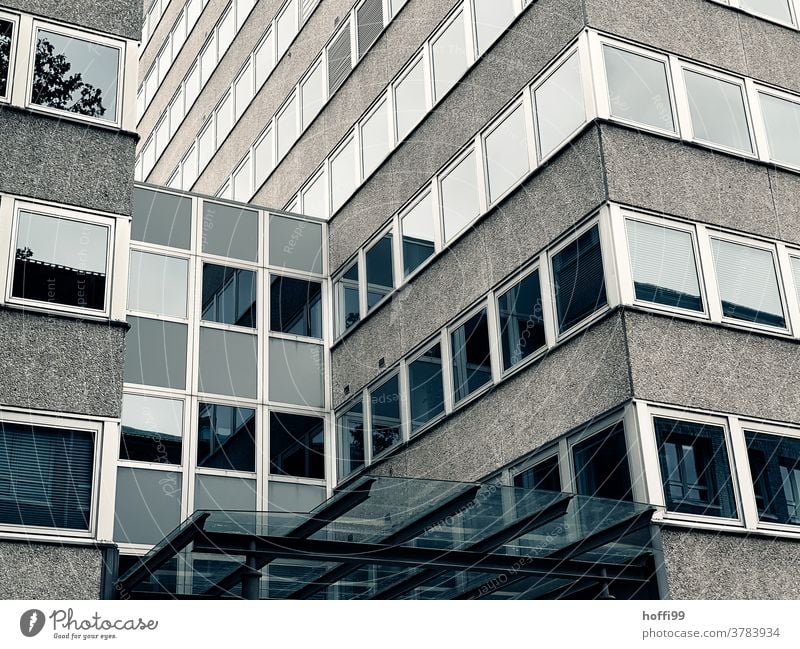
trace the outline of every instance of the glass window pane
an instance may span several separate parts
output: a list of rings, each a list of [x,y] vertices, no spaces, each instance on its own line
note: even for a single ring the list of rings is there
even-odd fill
[[[270,480],[268,484],[268,510],[282,512],[309,512],[326,500],[326,489],[322,486],[284,482]],[[270,585],[274,585],[276,580],[271,580]],[[281,564],[271,564],[275,566]]]
[[[338,336],[357,323],[360,319],[359,286],[359,270],[358,265],[355,261],[348,270],[335,282],[336,334]]]
[[[559,461],[557,454],[542,461],[514,476],[514,487],[528,489],[532,489],[552,491],[561,491],[561,483]]]
[[[386,233],[366,254],[367,296],[368,303],[367,307],[370,311],[382,298],[392,291],[394,287],[393,274],[393,237],[391,233]]]
[[[800,525],[800,439],[755,432],[745,431],[749,461],[760,521],[771,523]]]
[[[255,156],[255,188],[258,189],[263,183],[271,172],[274,166],[274,156],[272,130],[270,129],[264,135],[255,146],[254,154]]]
[[[131,229],[131,239],[134,240],[163,245],[189,250],[192,204],[189,198],[138,187],[134,189],[134,200]]]
[[[251,181],[251,167],[250,158],[248,157],[237,170],[234,174],[233,183],[233,188],[234,200],[246,203],[253,193]]]
[[[774,257],[771,251],[732,242],[711,238],[712,247],[720,296],[724,316],[755,323],[782,328],[786,326],[780,292],[777,280]]]
[[[799,302],[800,300],[800,257],[791,257],[790,260],[795,289]]]
[[[511,23],[515,16],[515,6],[518,0],[475,0],[475,19],[477,30],[478,53],[482,55],[489,47]]]
[[[252,69],[249,62],[235,82],[235,120],[238,120],[247,108],[253,96],[253,86]]]
[[[200,72],[200,65],[198,64],[193,66],[193,67],[187,76],[185,85],[186,99],[186,112],[192,106],[199,93],[201,77]]]
[[[206,85],[217,64],[216,51],[216,41],[213,33],[212,34],[206,47],[201,51],[200,58],[201,77],[200,77],[198,90]]]
[[[441,349],[440,345],[436,344],[408,365],[411,417],[411,430],[412,434],[444,412],[444,398]]]
[[[0,19],[0,96],[4,97],[8,95],[9,87],[10,62],[12,46],[12,41],[14,34],[14,24],[10,21]]]
[[[537,269],[498,298],[498,305],[504,370],[509,369],[546,345],[539,275]]]
[[[628,219],[626,225],[636,299],[696,311],[704,311],[701,295],[692,236],[689,232]]]
[[[297,103],[294,97],[288,103],[285,109],[277,116],[277,160],[281,160],[295,142],[298,136],[297,127]]]
[[[363,407],[360,399],[344,413],[337,418],[337,464],[338,480],[343,479],[363,466],[365,462],[364,448],[364,428]]]
[[[540,85],[534,92],[534,100],[538,132],[539,154],[542,158],[551,153],[586,121],[583,89],[580,70],[580,60],[577,51]]]
[[[298,29],[298,17],[297,0],[290,0],[282,13],[278,16],[276,25],[277,33],[277,46],[278,58],[280,58],[288,48],[290,43],[297,33]]]
[[[421,58],[414,65],[402,80],[395,86],[395,105],[398,142],[402,141],[423,117],[427,111],[426,104],[426,87],[424,69]]]
[[[97,118],[109,122],[117,122],[117,102],[120,49],[42,29],[37,29],[37,44],[31,93],[31,102],[38,105]]]
[[[197,170],[197,158],[194,145],[193,143],[182,162],[182,188],[189,191],[197,179],[198,168]]]
[[[559,332],[564,332],[604,306],[606,301],[603,265],[598,226],[594,226],[553,256],[552,263]]]
[[[389,448],[399,443],[402,436],[401,431],[399,377],[396,375],[378,387],[370,390],[372,451],[374,458]]]
[[[270,473],[278,475],[285,475],[306,478],[325,479],[325,462],[324,419],[317,417],[275,412],[270,414],[269,444],[270,448]]]
[[[468,67],[464,13],[460,11],[458,15],[432,45],[431,51],[434,74],[434,96],[436,100],[440,99],[457,83]]]
[[[362,125],[361,136],[363,171],[363,177],[366,178],[375,170],[391,149],[389,126],[388,102],[384,101]]]
[[[128,297],[128,309],[156,314],[185,318],[187,302],[188,260],[132,250],[130,254]]]
[[[441,181],[441,197],[444,222],[445,240],[448,242],[465,229],[469,223],[475,220],[480,213],[480,209],[475,152],[472,151],[454,168]]]
[[[740,85],[688,70],[683,70],[689,101],[694,135],[697,139],[745,152],[752,153],[752,148],[742,89]]]
[[[216,147],[219,149],[230,132],[233,126],[233,98],[229,91],[215,112],[216,120]]]
[[[202,320],[252,328],[256,328],[256,295],[257,289],[256,272],[213,264],[203,263],[202,311]]]
[[[401,218],[402,241],[404,273],[406,277],[435,253],[435,231],[432,196],[429,192]]]
[[[181,461],[183,418],[183,401],[179,400],[123,393],[120,459],[180,465]]]
[[[198,418],[198,438],[197,463],[198,467],[243,471],[255,471],[255,410],[218,404],[200,403]]]
[[[302,83],[301,87],[302,105],[302,128],[305,129],[319,112],[326,99],[325,89],[324,69],[321,62]]]
[[[529,171],[528,144],[524,113],[522,106],[518,106],[510,115],[485,138],[488,173],[490,200],[494,201],[507,191]]]
[[[604,44],[603,50],[611,109],[611,114],[616,117],[674,132],[671,100],[668,86],[666,66],[664,62]]]
[[[322,273],[322,224],[297,219],[274,214],[270,214],[269,221],[269,265],[278,267],[295,269],[320,274]]]
[[[770,157],[773,161],[796,166],[800,166],[800,104],[762,93],[759,93],[764,121],[769,143]]]
[[[573,456],[577,489],[577,494],[620,500],[632,500],[632,494],[630,474],[628,464],[626,443],[623,425],[621,422],[573,446]]]
[[[301,279],[273,275],[271,279],[270,296],[270,327],[272,331],[281,332],[295,335],[322,338],[322,288],[320,283]]]
[[[256,89],[260,88],[263,84],[274,66],[274,41],[272,31],[270,31],[261,42],[255,54],[255,77]]]
[[[324,407],[324,368],[323,347],[315,344],[273,338],[269,339],[269,400],[278,402],[315,407]]]
[[[487,314],[484,308],[451,333],[451,347],[453,362],[453,378],[456,402],[462,400],[492,380],[490,356],[490,349]]]
[[[258,212],[228,205],[203,201],[203,219],[202,250],[206,253],[250,261],[258,261]]]
[[[332,199],[331,214],[335,213],[353,193],[358,183],[356,176],[356,155],[355,142],[351,139],[335,156],[331,161],[330,165]]]
[[[668,511],[729,518],[737,518],[737,513],[724,430],[721,426],[656,417],[654,423],[664,494]]]
[[[126,339],[124,378],[125,382],[180,389],[185,389],[187,337],[187,325],[132,316],[128,316],[127,321],[130,326]]]
[[[320,173],[313,182],[304,189],[302,199],[303,203],[302,214],[319,218],[327,218],[328,213],[327,204],[328,187],[327,182],[327,175],[324,173]]]
[[[169,472],[121,467],[117,471],[117,481],[115,509],[114,542],[121,542],[147,544],[156,544],[180,524],[181,517],[182,476],[180,472]]]
[[[230,331],[201,327],[199,345],[199,390],[202,392],[256,399],[257,394],[257,337],[253,335]]]
[[[17,223],[16,249],[13,272],[12,295],[18,298],[89,309],[104,310],[107,280],[106,272],[110,228],[96,224],[24,211],[19,211]]]
[[[236,29],[234,17],[234,12],[231,8],[225,15],[220,22],[218,29],[218,43],[219,59],[221,59],[233,40]]]
[[[195,483],[194,504],[194,510],[257,511],[256,481],[240,478],[209,475],[197,475]]]
[[[741,0],[742,7],[786,23],[793,23],[789,0]]]

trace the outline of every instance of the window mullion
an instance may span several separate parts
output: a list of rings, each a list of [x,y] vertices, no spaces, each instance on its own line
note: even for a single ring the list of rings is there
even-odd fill
[[[779,277],[779,284],[782,289],[786,307],[789,329],[794,337],[800,337],[800,298],[798,294],[800,287],[796,286],[794,280],[791,257],[786,246],[782,244],[777,244],[777,270]]]
[[[545,340],[548,348],[555,346],[557,339],[557,319],[555,309],[554,294],[551,269],[548,252],[544,252],[539,255],[538,265],[540,281],[540,290],[542,305],[542,316],[545,332]]]
[[[658,450],[651,418],[646,404],[640,401],[634,401],[635,418],[639,439],[639,444],[647,487],[648,502],[660,507],[665,507],[665,500],[660,475],[660,470]]]
[[[706,294],[706,298],[708,302],[708,310],[711,321],[718,323],[722,321],[722,310],[713,255],[710,238],[707,228],[701,224],[697,224],[697,242],[701,268],[701,275],[705,283]]]
[[[685,141],[692,141],[694,136],[691,118],[691,112],[681,64],[676,56],[669,56],[669,67],[672,78],[672,85],[675,96],[675,108],[678,118],[678,129],[680,138]]]
[[[748,529],[757,529],[759,520],[758,511],[755,496],[754,485],[750,469],[747,446],[743,430],[739,418],[735,416],[728,417],[731,442],[732,465],[734,469],[733,480],[738,483],[743,519]]]
[[[761,103],[759,94],[756,86],[753,80],[749,78],[744,78],[744,90],[746,101],[748,105],[751,118],[754,144],[758,158],[763,161],[769,162],[770,158],[769,153],[769,142],[763,114],[761,108]]]

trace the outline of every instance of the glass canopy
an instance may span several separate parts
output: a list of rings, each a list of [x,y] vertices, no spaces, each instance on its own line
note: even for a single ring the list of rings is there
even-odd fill
[[[225,511],[197,511],[117,579],[115,592],[123,598],[356,599],[593,598],[656,598],[657,590],[649,527],[653,509],[650,505],[488,483],[462,483],[366,475],[309,513]]]

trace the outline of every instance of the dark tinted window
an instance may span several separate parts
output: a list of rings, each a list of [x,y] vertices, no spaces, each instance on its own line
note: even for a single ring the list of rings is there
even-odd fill
[[[621,422],[575,445],[573,455],[578,493],[582,495],[594,496],[620,500],[632,500],[631,480],[627,458],[627,449],[623,426]]]
[[[164,245],[189,250],[192,207],[191,199],[138,187],[134,189],[134,202],[131,227],[131,236],[132,240]]]
[[[321,284],[317,282],[273,275],[271,279],[270,298],[270,329],[274,331],[303,336],[322,338],[322,332]]]
[[[436,417],[444,411],[444,399],[441,350],[440,345],[437,344],[408,365],[411,414],[411,429],[412,433],[417,430]]]
[[[536,351],[545,346],[545,333],[538,271],[535,271],[511,288],[498,299],[499,317],[504,369],[508,370]]]
[[[323,270],[322,265],[322,226],[318,223],[308,222],[279,215],[271,214],[269,220],[269,265],[300,270],[321,274]]]
[[[604,306],[606,301],[602,258],[598,226],[595,226],[553,256],[552,262],[559,331],[564,332]]]
[[[258,212],[224,204],[203,201],[203,218],[202,251],[206,253],[250,261],[258,261]]]
[[[460,401],[491,381],[490,349],[487,316],[485,308],[470,318],[451,334],[451,342],[453,361],[453,378],[455,390],[455,401]]]
[[[371,249],[366,252],[367,297],[368,301],[368,310],[374,306],[394,288],[393,274],[393,253],[392,234],[387,234],[378,241]]]
[[[270,448],[271,474],[320,479],[325,478],[324,451],[324,420],[320,418],[286,413],[270,412]]]
[[[131,394],[123,394],[122,431],[120,446],[120,459],[180,465],[181,459],[183,416],[183,402],[178,400]]]
[[[230,406],[200,403],[198,421],[198,440],[197,463],[199,467],[245,471],[255,471],[255,410],[247,408],[239,408]]]
[[[749,460],[760,520],[775,523],[800,525],[800,439],[746,431],[745,436],[747,441]]]
[[[256,275],[254,271],[235,268],[206,263],[203,267],[203,286],[202,319],[208,321],[254,328],[256,324]]]
[[[363,407],[360,399],[337,419],[337,464],[338,476],[340,480],[364,466],[364,426]]]
[[[13,22],[0,19],[0,96],[6,96],[9,88],[9,79],[10,65],[11,47],[13,35]]]
[[[378,387],[370,390],[372,450],[374,457],[401,441],[401,427],[400,406],[399,379],[396,375]]]
[[[538,489],[552,491],[561,491],[561,483],[558,456],[553,456],[542,461],[514,476],[514,486],[519,488],[532,489]]]
[[[126,336],[126,350],[124,376],[126,382],[180,389],[185,389],[187,334],[187,325],[131,316],[127,318],[130,328]]]

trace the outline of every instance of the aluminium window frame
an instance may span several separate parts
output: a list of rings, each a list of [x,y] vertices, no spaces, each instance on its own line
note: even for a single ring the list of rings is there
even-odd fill
[[[203,393],[193,394],[189,399],[191,408],[184,417],[191,419],[192,443],[191,449],[185,448],[184,453],[186,454],[191,471],[184,471],[184,479],[193,479],[198,475],[205,475],[236,478],[256,481],[259,474],[259,465],[264,443],[263,436],[261,432],[263,425],[263,416],[266,409],[263,403],[249,402],[237,397],[222,395],[210,395]],[[254,467],[252,471],[236,469],[224,469],[209,467],[201,467],[198,462],[199,442],[199,416],[201,403],[208,405],[253,410],[255,427],[254,436]]]
[[[436,333],[433,337],[429,338],[408,355],[401,360],[401,384],[405,440],[409,440],[419,436],[442,421],[453,412],[453,396],[448,387],[451,382],[451,358],[446,330],[442,329]],[[416,431],[412,430],[410,366],[418,361],[437,345],[440,349],[441,373],[443,402],[442,411],[419,427]]]
[[[408,422],[405,416],[407,396],[404,394],[401,368],[397,366],[388,372],[382,373],[379,379],[373,382],[363,391],[369,401],[369,419],[365,427],[369,440],[369,465],[393,453],[408,440],[407,431]],[[398,405],[400,437],[398,441],[379,452],[375,454],[373,437],[374,431],[374,414],[372,404],[372,393],[384,387],[387,383],[396,377],[398,381],[398,394],[399,400]]]
[[[355,127],[359,135],[359,182],[355,188],[358,190],[358,186],[376,173],[386,159],[391,156],[397,145],[395,138],[395,129],[393,125],[395,112],[393,107],[391,93],[388,97],[386,92],[382,91],[376,100],[358,121]],[[382,109],[386,111],[385,131],[387,147],[386,151],[381,154],[373,168],[368,171],[365,167],[365,153],[364,148],[366,143],[364,136],[364,130],[370,120],[376,117]]]
[[[0,96],[0,103],[6,104],[11,102],[12,95],[16,74],[17,52],[20,42],[20,15],[7,11],[4,9],[0,9],[0,19],[12,23],[12,34],[9,46],[9,55],[8,68],[6,78],[6,93]]]
[[[361,322],[366,311],[366,298],[362,285],[365,263],[363,258],[364,251],[362,247],[355,255],[350,257],[345,263],[341,265],[341,269],[331,279],[333,322],[333,342],[336,343]],[[344,305],[344,299],[341,304],[337,293],[341,282],[343,297],[346,289],[357,289],[359,304],[359,320],[348,327],[345,326],[345,321],[341,318],[345,315],[339,312]],[[357,282],[344,277],[353,267],[357,267],[358,278]],[[340,321],[342,327],[339,331]]]
[[[350,129],[347,133],[326,158],[329,171],[329,180],[328,185],[329,195],[329,212],[331,217],[338,213],[347,203],[358,189],[361,181],[361,154],[360,137],[359,128],[354,129]],[[346,149],[351,146],[353,147],[353,168],[352,166],[353,189],[348,191],[347,195],[343,197],[341,203],[337,205],[334,200],[334,191],[333,170],[334,164],[341,155],[345,155]]]
[[[319,55],[309,67],[298,83],[300,100],[300,122],[297,140],[309,127],[322,110],[329,98],[328,91],[328,86],[327,67],[323,55]],[[306,105],[306,87],[316,73],[320,73],[321,87],[320,104],[314,109],[309,109]]]
[[[484,166],[482,160],[485,156],[481,147],[482,141],[479,133],[457,154],[451,158],[441,170],[434,175],[433,181],[436,186],[438,202],[437,209],[440,230],[442,237],[443,248],[449,248],[467,232],[480,218],[487,210],[487,200],[486,180],[483,172]],[[445,218],[445,193],[443,189],[443,185],[450,175],[468,159],[470,155],[474,156],[475,188],[477,201],[475,214],[468,217],[460,228],[454,231],[448,239]]]
[[[131,388],[125,387],[123,391],[123,401],[125,395],[180,402],[182,410],[181,433],[181,460],[179,464],[172,464],[163,462],[123,459],[118,454],[114,471],[119,467],[151,469],[168,473],[177,472],[186,473],[187,451],[191,428],[189,424],[188,404],[189,400],[185,393],[175,394],[161,392],[167,389],[151,386],[131,384]],[[122,420],[120,414],[120,438],[119,447],[121,452],[123,435],[122,428]]]
[[[428,47],[423,46],[408,62],[403,69],[389,85],[389,93],[392,104],[392,114],[391,119],[393,127],[393,137],[397,145],[406,140],[411,133],[417,128],[419,124],[432,109],[434,103],[433,94],[432,65],[430,59],[430,52]],[[421,65],[424,90],[423,107],[423,116],[401,139],[397,111],[397,89],[410,77],[417,65]]]
[[[792,163],[780,160],[774,157],[771,150],[771,144],[767,129],[767,123],[763,112],[762,95],[785,101],[794,105],[800,110],[800,96],[786,92],[760,82],[748,80],[747,81],[748,88],[752,90],[754,122],[757,136],[762,143],[761,152],[764,160],[781,166],[791,170],[800,172],[800,163]]]
[[[325,331],[325,322],[324,318],[327,310],[325,292],[325,282],[323,278],[299,271],[286,268],[267,267],[266,271],[268,275],[265,279],[265,288],[267,292],[265,319],[265,330],[270,337],[290,341],[315,344],[324,346],[326,342]],[[320,337],[316,337],[302,334],[294,334],[271,329],[272,302],[271,297],[272,281],[275,277],[299,280],[320,285],[320,308],[322,320]],[[296,406],[301,408],[304,406]]]
[[[364,272],[359,274],[359,290],[365,297],[365,305],[366,309],[362,318],[381,307],[384,303],[390,300],[398,285],[397,260],[397,233],[392,220],[369,239],[365,243],[360,249],[363,255],[362,266]],[[387,236],[392,236],[391,249],[392,258],[391,263],[392,287],[371,307],[369,307],[369,295],[370,285],[367,275],[367,265],[366,261],[367,255]]]
[[[563,470],[564,458],[564,452],[561,439],[547,444],[532,455],[521,462],[508,468],[505,483],[509,486],[514,487],[514,481],[518,476],[548,460],[555,458],[558,464],[560,488],[560,492],[571,492],[572,486],[571,476],[565,474]]]
[[[459,315],[457,319],[443,329],[446,338],[448,370],[448,382],[445,386],[445,394],[449,394],[449,401],[452,405],[452,412],[462,408],[473,402],[495,387],[499,380],[499,360],[497,355],[498,343],[497,332],[493,324],[497,318],[493,302],[485,296],[465,312]],[[485,310],[488,338],[489,366],[490,367],[489,380],[468,394],[458,400],[456,392],[454,365],[456,357],[453,348],[452,335],[469,320]],[[443,365],[445,361],[445,353],[443,352]]]
[[[127,279],[126,302],[126,313],[138,317],[152,319],[156,319],[183,324],[188,323],[189,319],[190,305],[194,299],[194,283],[191,276],[192,272],[193,256],[190,251],[157,244],[151,244],[147,242],[132,241],[129,250],[129,259],[135,253],[169,258],[185,262],[187,266],[186,271],[187,280],[185,287],[186,302],[185,317],[130,308],[130,282],[132,276],[129,272]]]
[[[441,211],[439,207],[440,203],[439,187],[438,183],[429,181],[408,201],[396,213],[394,217],[397,223],[398,249],[399,247],[398,261],[400,281],[397,288],[401,287],[421,272],[440,254],[444,247]],[[431,225],[433,232],[434,251],[430,256],[407,275],[404,274],[405,262],[403,248],[403,219],[427,199],[431,200]]]
[[[456,4],[445,19],[439,24],[435,30],[425,41],[423,47],[427,51],[428,73],[426,77],[430,79],[430,90],[434,106],[438,104],[458,86],[462,78],[476,61],[476,45],[473,35],[473,17],[469,0],[463,0]],[[434,54],[435,45],[446,33],[457,20],[463,20],[462,26],[464,38],[465,55],[466,59],[464,68],[452,86],[438,94],[436,86],[436,80]]]
[[[263,426],[264,432],[263,436],[264,444],[265,462],[264,481],[267,485],[271,482],[281,482],[287,484],[294,484],[326,487],[330,476],[329,458],[330,454],[330,419],[326,414],[319,412],[312,413],[296,406],[280,404],[282,405],[270,405],[264,408]],[[277,415],[292,415],[317,418],[323,423],[323,436],[324,456],[322,461],[324,478],[312,478],[272,473],[271,440],[271,417],[273,413]]]
[[[322,191],[322,199],[324,212],[324,216],[317,218],[327,218],[330,213],[330,193],[328,190],[328,173],[327,160],[309,177],[309,179],[299,191],[297,195],[299,202],[298,206],[302,214],[307,214],[306,201],[306,197],[312,189],[316,183],[320,182],[323,184]]]

